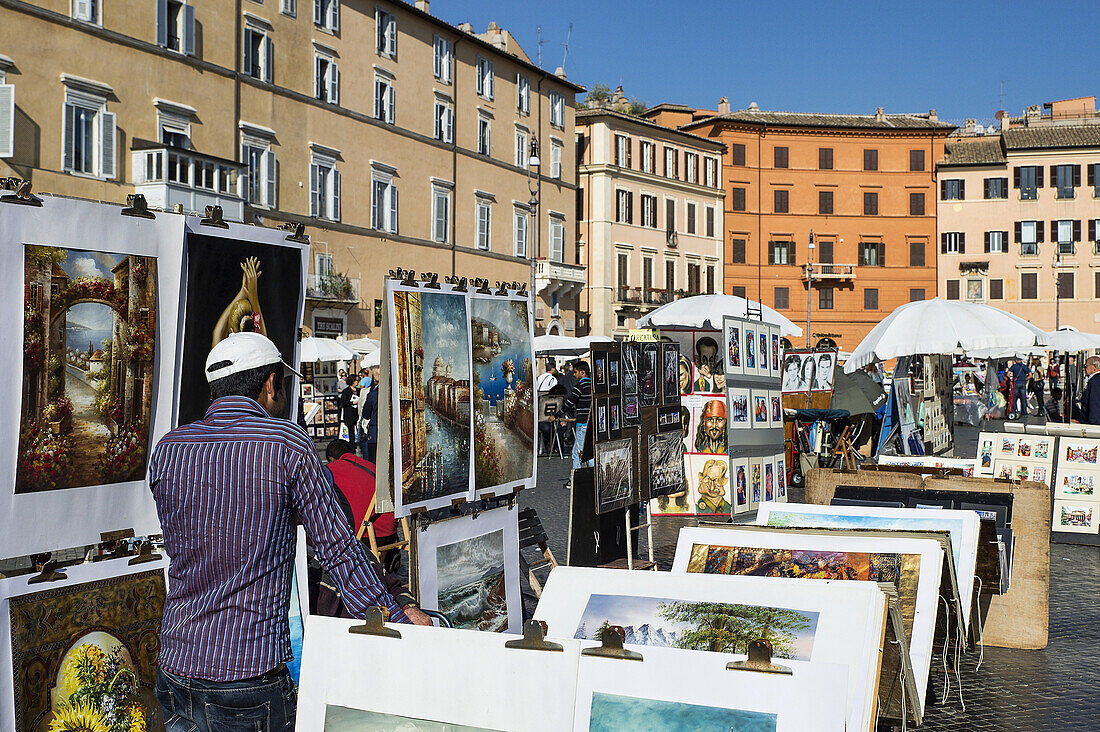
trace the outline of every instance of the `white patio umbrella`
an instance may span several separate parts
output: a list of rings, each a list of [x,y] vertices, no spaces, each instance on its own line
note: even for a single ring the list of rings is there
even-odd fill
[[[380,341],[370,338],[359,338],[342,341],[344,345],[361,355],[365,355],[376,351],[380,349]]]
[[[613,338],[602,336],[595,336],[573,337],[557,335],[543,335],[535,337],[533,342],[535,353],[539,356],[580,356],[589,351],[592,343],[613,343]]]
[[[744,318],[756,317],[749,314],[750,304],[753,311],[762,309],[763,322],[779,326],[783,336],[800,337],[804,331],[784,316],[767,306],[733,295],[716,294],[714,295],[700,295],[677,300],[657,308],[637,321],[638,328],[683,328],[721,330],[723,325],[723,318],[727,315]]]
[[[341,361],[348,361],[358,359],[358,354],[343,344],[333,339],[317,337],[306,337],[300,341],[300,358],[302,363]]]
[[[381,354],[380,350],[375,350],[365,355],[360,362],[359,367],[362,368],[369,368],[380,365]]]
[[[1081,332],[1071,327],[1066,326],[1054,331],[1047,331],[1047,349],[1072,353],[1076,352],[1100,349],[1100,335]]]
[[[853,351],[844,368],[845,372],[850,373],[872,362],[889,360],[901,356],[921,354],[953,354],[960,350],[967,353],[984,349],[1004,348],[1024,351],[1046,344],[1047,336],[1044,331],[1015,315],[987,305],[935,298],[901,305],[873,328]]]

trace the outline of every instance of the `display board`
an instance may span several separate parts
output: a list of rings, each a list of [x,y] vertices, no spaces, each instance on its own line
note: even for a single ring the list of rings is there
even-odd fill
[[[692,527],[681,529],[672,569],[673,573],[697,573],[890,582],[898,591],[922,713],[925,707],[925,695],[931,663],[932,642],[935,629],[943,556],[941,544],[933,539],[905,539],[851,536],[826,536],[793,529],[767,531],[730,524],[726,527]]]
[[[773,661],[796,668],[811,662],[837,663],[847,667],[848,700],[846,714],[848,729],[867,730],[873,726],[887,599],[874,583],[808,583],[790,579],[746,577],[705,577],[652,572],[560,567],[551,572],[534,616],[565,637],[571,636],[590,645],[598,645],[599,634],[607,624],[624,627],[625,645],[645,654],[650,647],[670,647],[690,653],[717,653],[732,661],[730,654],[744,654],[748,643],[762,637],[773,645]]]
[[[133,566],[128,558],[65,567],[66,578],[41,584],[30,584],[33,574],[0,580],[0,729],[13,732],[37,732],[48,729],[87,729],[76,722],[90,718],[126,720],[125,729],[165,730],[162,712],[154,694],[159,632],[166,595],[166,558]]]
[[[514,290],[471,290],[459,285],[386,279],[386,315],[381,358],[388,362],[390,378],[389,399],[395,514],[400,517],[416,512],[516,491],[534,486],[536,449],[534,434],[537,397],[533,379],[534,362],[531,296]]]
[[[979,450],[977,460],[979,464],[984,463],[983,451],[991,450],[992,458],[992,466],[991,477],[1013,480],[1027,480],[1052,485],[1056,440],[1055,436],[1023,434],[995,433],[981,433],[979,440]]]
[[[1057,462],[1054,477],[1054,502],[1052,524],[1053,532],[1076,535],[1069,540],[1081,535],[1097,536],[1100,522],[1100,440],[1077,437],[1062,436],[1057,438]],[[1019,439],[1046,440],[1052,441],[1056,438],[1020,435]]]
[[[0,332],[10,347],[0,352],[0,377],[14,388],[0,404],[1,440],[0,453],[0,559],[99,542],[102,532],[133,528],[138,535],[160,532],[155,506],[145,482],[149,450],[171,427],[177,363],[178,302],[181,296],[184,217],[164,213],[151,220],[122,216],[117,206],[43,196],[42,206],[0,205],[0,296],[16,317],[7,318]]]

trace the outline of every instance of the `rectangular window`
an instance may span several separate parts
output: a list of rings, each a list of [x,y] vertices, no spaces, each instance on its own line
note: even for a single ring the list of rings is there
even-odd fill
[[[630,209],[632,196],[629,191],[622,189],[616,189],[616,204],[615,221],[618,223],[631,223],[630,218]]]
[[[774,213],[789,213],[789,191],[785,189],[775,189],[773,193],[774,199]]]
[[[516,207],[514,211],[514,256],[526,258],[528,255],[528,211]]]
[[[914,192],[909,194],[909,216],[925,216],[925,194],[922,192]]]
[[[243,183],[244,187],[243,195],[252,205],[269,208],[274,208],[276,204],[276,163],[275,154],[271,149],[270,140],[261,140],[247,137],[242,145],[242,161],[247,167],[247,176]]]
[[[1080,165],[1071,165],[1067,164],[1051,166],[1051,181],[1052,185],[1056,190],[1056,199],[1071,199],[1075,198],[1075,188],[1080,185]]]
[[[714,188],[718,186],[717,177],[717,160],[713,158],[707,157],[704,162],[705,178],[704,183],[706,186]]]
[[[878,171],[878,151],[875,149],[865,149],[863,152],[863,169],[866,171]]]
[[[398,233],[398,191],[394,183],[392,174],[378,170],[374,170],[372,176],[372,229],[394,233]]]
[[[339,70],[336,60],[329,55],[317,53],[315,57],[314,90],[314,95],[318,100],[334,104],[339,104]]]
[[[914,149],[909,151],[909,170],[912,172],[919,172],[925,170],[925,151],[922,149]]]
[[[1007,253],[1007,231],[987,231],[985,234],[985,253]]]
[[[677,231],[676,224],[676,203],[675,199],[666,199],[665,226],[666,233],[671,234]]]
[[[741,187],[735,187],[731,189],[730,204],[731,211],[746,211],[746,189]]]
[[[774,168],[789,168],[789,148],[785,146],[778,146],[774,148]]]
[[[652,174],[654,171],[654,144],[643,140],[640,144],[641,166],[642,172]]]
[[[654,274],[653,257],[643,256],[642,281],[642,287],[645,292],[653,291],[654,287]]]
[[[617,254],[617,284],[619,288],[625,288],[629,286],[629,279],[628,275],[629,269],[629,254],[621,252]]]
[[[909,267],[922,267],[926,266],[925,249],[925,241],[916,240],[909,242]]]
[[[1093,194],[1094,198],[1100,198],[1100,163],[1088,164],[1087,173],[1087,185],[1093,189]]]
[[[712,238],[715,236],[715,207],[711,206],[706,206],[706,236]]]
[[[833,191],[819,191],[819,214],[833,214]]]
[[[450,202],[451,192],[449,188],[432,185],[432,233],[433,241],[441,243],[448,243],[450,236]]]
[[[297,7],[297,0],[281,0],[281,11],[282,13],[291,17],[296,17]]]
[[[453,41],[435,34],[433,43],[434,49],[434,58],[433,63],[434,75],[436,79],[443,83],[450,84],[452,80],[453,58]]]
[[[550,148],[550,176],[555,179],[560,179],[562,176],[562,145],[558,142],[552,140]]]
[[[666,291],[671,292],[675,290],[676,284],[676,262],[671,260],[666,260],[665,265],[665,287]]]
[[[778,310],[781,309],[789,309],[789,287],[774,287],[774,308]]]
[[[664,176],[667,178],[678,178],[678,162],[679,158],[677,149],[666,147],[664,149]]]
[[[311,216],[334,221],[340,221],[340,173],[335,166],[335,158],[314,154],[312,158],[310,172],[311,194]]]
[[[746,264],[746,240],[741,238],[730,238],[729,261],[732,264]]]
[[[261,81],[271,83],[273,76],[272,69],[273,53],[271,40],[265,31],[254,26],[245,26],[243,33],[243,65],[242,72],[253,78]]]
[[[960,300],[960,283],[958,279],[948,279],[946,282],[946,300]]]
[[[478,95],[488,100],[492,100],[494,96],[494,68],[493,61],[479,55],[476,58],[476,91]]]
[[[1007,177],[998,177],[996,178],[988,178],[984,179],[984,199],[1007,199],[1008,195],[1008,181]]]
[[[72,0],[72,6],[71,11],[73,19],[89,23],[100,24],[100,7],[99,0]]]
[[[878,215],[878,192],[867,192],[865,191],[863,195],[864,211],[864,215]]]
[[[106,112],[106,99],[69,91],[64,106],[64,132],[63,169],[68,171],[103,178],[114,178],[116,173],[117,139],[115,114]]]
[[[615,135],[615,166],[629,169],[631,161],[631,148],[630,139],[624,135]]]
[[[548,95],[549,99],[549,114],[551,126],[564,130],[565,122],[565,98],[563,94],[551,90]]]
[[[707,265],[706,270],[706,294],[715,294],[715,266],[711,265]]]
[[[911,288],[909,292],[909,298],[910,302],[914,302],[921,301],[925,300],[925,292],[924,288]]]
[[[435,102],[435,139],[448,144],[453,143],[454,113],[454,106],[448,101],[437,98]]]
[[[864,298],[863,309],[866,311],[874,311],[879,309],[878,302],[878,288],[864,288]]]
[[[946,254],[965,254],[965,232],[941,232],[941,253]]]
[[[527,168],[528,163],[528,131],[524,128],[517,127],[515,134],[515,167]]]
[[[739,143],[730,144],[730,164],[736,166],[746,166],[746,148],[745,144]]]
[[[657,228],[657,218],[656,209],[657,197],[652,195],[640,194],[641,216],[641,225],[652,228]]]
[[[687,266],[687,288],[689,293],[694,294],[702,294],[701,285],[701,272],[700,265],[696,263],[689,263]]]
[[[884,266],[884,242],[873,242],[861,241],[859,244],[859,262],[860,266]]]
[[[817,245],[818,259],[819,263],[826,264],[830,264],[834,263],[834,241],[831,239],[818,239],[816,243]]]
[[[1044,239],[1044,223],[1041,221],[1021,221],[1016,223],[1016,228],[1015,235],[1016,240],[1021,246],[1020,255],[1039,255],[1039,243]]]
[[[689,183],[698,183],[698,156],[694,153],[685,151],[684,157],[685,167],[685,181]]]
[[[1037,200],[1037,189],[1043,187],[1043,170],[1042,166],[1018,166],[1013,170],[1014,182],[1014,187],[1020,191],[1020,200]]]
[[[395,124],[395,85],[393,77],[376,69],[375,74],[374,93],[374,118],[389,124]]]
[[[834,308],[834,289],[831,287],[822,287],[819,291],[819,308],[822,310],[830,310]]]
[[[517,112],[525,116],[530,114],[530,83],[528,77],[522,74],[517,74]]]
[[[834,166],[833,155],[833,148],[819,148],[819,169],[824,170],[832,170]]]
[[[737,297],[746,298],[747,296],[747,288],[742,285],[732,285],[730,294]]]
[[[1021,299],[1037,299],[1037,287],[1038,277],[1037,273],[1022,273],[1020,285]]]
[[[964,200],[965,184],[963,180],[959,179],[944,179],[940,181],[941,187],[941,200]]]
[[[686,234],[696,234],[696,204],[690,202],[686,204]]]
[[[314,24],[318,27],[333,33],[339,31],[339,0],[314,0]],[[376,23],[379,22],[379,14],[382,11],[376,11]],[[388,16],[392,19],[393,16]]]
[[[477,198],[475,205],[476,231],[476,242],[477,248],[486,251],[490,249],[491,235],[491,219],[492,209],[490,200],[482,198]]]
[[[491,153],[491,121],[488,117],[481,115],[478,120],[478,134],[477,138],[478,148],[478,153],[488,157]]]
[[[989,296],[990,300],[1003,300],[1003,279],[989,279]]]
[[[550,234],[550,247],[549,256],[551,261],[558,262],[564,262],[565,226],[564,218],[551,214],[549,222]]]
[[[391,58],[397,55],[397,37],[396,16],[376,8],[376,49],[378,54]],[[338,0],[325,0],[335,4]]]
[[[794,264],[793,257],[793,242],[789,241],[771,241],[769,247],[769,264],[774,265],[781,265]]]
[[[195,51],[194,42],[194,32],[195,28],[194,7],[178,0],[164,0],[157,3],[157,43],[161,46],[188,55],[194,55]]]

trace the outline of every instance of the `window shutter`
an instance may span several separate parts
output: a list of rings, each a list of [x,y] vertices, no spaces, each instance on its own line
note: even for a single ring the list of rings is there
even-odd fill
[[[1035,166],[1036,178],[1036,187],[1040,188],[1044,187],[1044,170],[1043,166]]]
[[[1081,177],[1080,172],[1081,172],[1081,168],[1079,164],[1074,164],[1072,167],[1072,184],[1075,188],[1080,186]]]
[[[168,25],[167,0],[156,0],[156,44],[162,47],[167,47],[168,43]]]
[[[398,218],[398,190],[396,185],[391,184],[390,215],[390,231],[393,233],[399,233]]]
[[[795,265],[795,253],[796,255],[795,242],[793,241],[788,241],[786,245],[787,247],[787,265]]]
[[[633,192],[629,192],[627,196],[627,224],[634,224],[633,215]]]
[[[877,245],[878,262],[878,266],[883,267],[885,266],[885,243],[880,241]]]
[[[991,180],[993,180],[988,178],[984,180],[983,187],[983,195],[986,199],[990,198]]]
[[[1058,238],[1058,224],[1057,220],[1050,220],[1050,231],[1052,242],[1057,242]]]
[[[387,85],[386,90],[387,112],[387,119],[386,121],[392,124],[396,122],[395,97],[395,88],[392,83]]]
[[[965,200],[965,180],[959,180],[958,185],[959,183],[959,200]]]
[[[1020,167],[1013,168],[1013,185],[1014,189],[1020,189]]]
[[[947,252],[947,233],[941,233],[941,253],[946,254]]]
[[[243,32],[243,47],[242,70],[245,74],[251,74],[254,65],[254,61],[252,57],[252,47],[250,41],[252,31],[246,27]]]
[[[323,0],[314,0],[313,7],[314,5],[314,14],[313,20],[315,25],[319,26],[323,25]],[[379,15],[378,11],[376,11],[376,22],[378,21]]]
[[[310,216],[314,217],[318,216],[319,210],[319,170],[317,164],[311,164],[310,169]]]
[[[947,196],[947,191],[946,180],[941,180],[941,184],[940,197],[941,200],[946,200]]]
[[[632,156],[633,142],[631,138],[627,137],[626,140],[626,165],[627,169],[632,168]]]
[[[183,51],[186,55],[195,56],[195,7],[189,4],[183,6],[183,11],[184,15],[183,20],[182,41]]]
[[[339,104],[339,70],[335,61],[331,61],[329,68],[330,72],[329,87],[329,101],[334,104]]]
[[[1040,243],[1044,242],[1044,222],[1040,220],[1036,222],[1036,242]]]
[[[775,265],[775,252],[776,242],[768,242],[768,265]]]
[[[264,80],[268,83],[273,83],[273,45],[271,37],[265,35],[263,43],[264,55]]]
[[[1081,220],[1074,220],[1072,227],[1072,241],[1075,243],[1080,242],[1081,238]]]
[[[1014,224],[1014,240],[1016,243],[1020,243],[1022,238],[1022,222],[1016,221]]]
[[[1001,246],[1000,253],[1007,253],[1008,249],[1008,244],[1009,240],[1008,235],[1008,231],[1001,231]]]
[[[1096,172],[1098,167],[1100,167],[1100,164],[1092,164],[1088,166],[1087,173],[1087,185],[1091,187],[1096,186]]]
[[[991,232],[987,230],[984,234],[984,253],[991,253]]]
[[[959,232],[959,249],[958,254],[965,254],[965,232]]]
[[[453,135],[454,111],[452,107],[447,107],[445,113],[446,138],[448,142],[453,142],[454,138]]]
[[[330,0],[329,8],[330,16],[330,26],[333,31],[339,31],[340,19],[340,4],[339,0]]]
[[[1058,166],[1054,165],[1050,165],[1050,181],[1052,187],[1057,186],[1058,180],[1056,173]]]
[[[276,157],[274,151],[269,149],[264,154],[264,165],[266,176],[266,199],[265,204],[272,208],[276,208],[277,204],[277,166]]]
[[[341,179],[340,172],[334,168],[332,172],[332,215],[333,220],[339,221],[341,217],[340,199],[341,191]]]
[[[115,113],[100,112],[100,148],[101,162],[100,175],[105,178],[112,179],[116,177],[116,160],[117,156],[116,131],[116,117]]]
[[[325,76],[322,70],[322,66],[324,59],[320,56],[315,56],[314,83],[314,98],[318,99],[322,99],[324,90],[325,80]]]
[[[1096,241],[1096,226],[1097,220],[1093,219],[1088,221],[1088,241]]]
[[[14,128],[15,90],[13,85],[7,84],[0,84],[0,158],[12,157],[14,153]]]

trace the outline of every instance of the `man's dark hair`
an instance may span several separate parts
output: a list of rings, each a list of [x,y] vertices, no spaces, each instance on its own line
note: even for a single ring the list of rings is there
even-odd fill
[[[212,400],[227,396],[243,396],[255,399],[259,397],[264,384],[271,375],[275,373],[275,390],[278,395],[284,388],[284,375],[282,363],[275,363],[236,373],[210,382],[209,387]],[[220,364],[212,364],[216,367]]]
[[[589,366],[587,362],[583,360],[578,360],[573,363],[573,367],[575,370],[579,370],[586,376],[590,376],[591,371]]]
[[[350,453],[354,454],[355,448],[350,442],[339,438],[331,441],[326,448],[326,457],[329,462],[340,459],[344,455]]]

